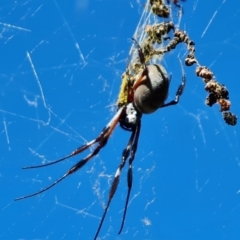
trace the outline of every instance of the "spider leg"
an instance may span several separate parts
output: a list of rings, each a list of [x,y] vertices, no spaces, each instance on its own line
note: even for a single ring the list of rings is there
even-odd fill
[[[144,68],[140,77],[135,81],[133,86],[132,89],[135,90],[137,89],[139,85],[140,85],[145,81],[147,80],[148,76],[148,69],[146,65],[145,58],[143,51],[141,47],[137,41],[136,39],[132,38],[133,42],[134,41],[138,48],[138,53],[140,62],[143,66]]]
[[[15,199],[14,200],[16,201],[24,199],[31,197],[32,197],[46,191],[54,186],[64,179],[72,173],[74,172],[72,171],[71,171],[75,166],[72,168],[60,178],[54,182],[54,183],[43,189],[39,191],[32,194],[27,195],[25,196],[19,197]],[[83,159],[83,160],[79,162],[79,166],[81,162],[81,166],[77,169],[80,169],[85,163],[85,159]]]
[[[118,234],[120,234],[123,228],[127,211],[128,204],[131,191],[132,187],[133,175],[132,168],[132,164],[134,160],[136,151],[137,151],[138,141],[140,133],[141,126],[141,122],[140,121],[137,127],[136,134],[133,145],[131,151],[131,155],[129,161],[128,173],[127,177],[128,185],[128,191],[125,205],[124,210],[123,218],[122,219],[122,223],[119,231]]]
[[[97,231],[95,235],[94,240],[96,240],[100,231],[105,218],[107,212],[111,202],[112,198],[113,198],[118,186],[120,178],[122,168],[125,166],[126,161],[129,156],[130,152],[131,151],[131,158],[134,158],[134,155],[136,151],[136,147],[139,135],[140,129],[140,122],[134,129],[133,127],[132,133],[126,148],[124,150],[122,156],[122,160],[115,174],[113,182],[110,189],[108,201],[106,206]],[[128,178],[131,186],[132,181],[130,179],[132,175],[129,172],[129,176]],[[128,195],[128,199],[130,194],[130,192]],[[125,207],[126,209],[127,204],[127,202]],[[134,146],[134,150],[130,151],[132,150]],[[123,219],[123,223],[124,221],[124,220],[125,216]]]
[[[176,105],[179,101],[181,95],[182,95],[186,82],[186,78],[185,74],[183,74],[182,79],[182,81],[176,93],[175,99],[161,106],[161,108],[166,107],[173,105]]]
[[[48,166],[62,161],[72,157],[79,154],[90,147],[96,143],[101,141],[101,140],[108,131],[111,125],[111,124],[114,120],[114,117],[108,124],[106,127],[105,126],[99,136],[95,139],[78,148],[75,150],[70,154],[60,159],[44,164],[32,166],[28,166],[21,168],[23,169],[27,169],[38,168]],[[120,108],[118,112],[122,112],[123,109]],[[117,117],[118,113],[114,116]]]
[[[132,38],[133,42],[134,41],[138,48],[138,52],[140,61],[143,66],[144,64],[145,69],[146,68],[145,57],[143,53],[143,51],[141,47],[135,38]]]
[[[21,197],[15,199],[15,201],[21,200],[27,198],[34,196],[46,191],[54,186],[64,179],[68,176],[77,171],[81,168],[91,159],[96,155],[97,155],[100,150],[106,145],[108,140],[119,121],[120,118],[123,111],[124,107],[121,107],[112,119],[97,138],[89,143],[93,143],[91,145],[87,144],[83,146],[85,148],[82,151],[86,149],[93,144],[98,142],[98,144],[91,154],[89,154],[83,159],[78,162],[66,172],[63,176],[47,187],[37,192]],[[82,148],[77,148],[79,149],[75,151],[77,151]],[[73,156],[77,154],[72,155]],[[89,146],[87,147],[84,146]]]
[[[175,6],[181,9],[182,9],[182,6],[180,4],[176,3],[174,3]]]
[[[145,68],[142,73],[139,79],[134,82],[132,89],[133,91],[137,89],[142,83],[143,85],[143,82],[147,80],[148,73],[148,69],[146,68]]]
[[[44,164],[40,165],[32,166],[23,167],[22,169],[27,169],[38,168],[48,166],[62,161],[72,157],[76,155],[77,155],[90,147],[96,143],[101,141],[101,140],[104,136],[104,135],[108,133],[110,126],[111,128],[112,121],[113,123],[115,119],[119,114],[121,115],[123,108],[120,108],[117,113],[114,117],[108,124],[106,127],[105,126],[99,136],[95,139],[78,148],[75,150],[70,154],[60,159]]]
[[[78,148],[75,150],[70,154],[60,159],[44,164],[39,165],[31,166],[22,167],[22,169],[26,169],[39,168],[51,165],[62,161],[72,157],[76,155],[77,155],[90,147],[101,140],[104,135],[108,130],[108,129],[106,126],[102,131],[100,135],[95,139]]]

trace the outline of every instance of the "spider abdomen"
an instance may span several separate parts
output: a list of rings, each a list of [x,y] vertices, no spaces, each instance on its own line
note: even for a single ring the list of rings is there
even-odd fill
[[[134,103],[136,107],[141,113],[148,114],[152,113],[162,106],[168,95],[169,83],[169,79],[166,71],[163,66],[159,65],[148,65],[147,68],[147,72],[146,77],[142,82],[136,89],[134,93]]]

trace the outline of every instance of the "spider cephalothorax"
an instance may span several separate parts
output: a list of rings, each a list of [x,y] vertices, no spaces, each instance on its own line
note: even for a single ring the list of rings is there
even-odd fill
[[[126,105],[122,114],[119,120],[120,125],[123,129],[128,131],[132,131],[132,130],[138,123],[141,119],[142,115],[136,107],[134,103],[131,102]]]

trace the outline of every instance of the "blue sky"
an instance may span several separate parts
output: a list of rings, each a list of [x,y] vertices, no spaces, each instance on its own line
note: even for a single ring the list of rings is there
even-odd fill
[[[121,82],[121,76],[126,67],[132,37],[146,2],[130,1],[58,1],[30,1],[1,1],[0,6],[0,74],[1,78],[0,127],[1,156],[0,161],[0,220],[1,224],[0,239],[93,239],[103,212],[103,207],[107,200],[109,188],[130,134],[118,127],[104,149],[85,167],[45,193],[19,202],[13,202],[14,198],[32,193],[45,187],[64,174],[71,166],[82,158],[84,154],[52,166],[31,170],[21,170],[23,166],[36,165],[63,157],[85,142],[91,140],[97,136],[115,113],[114,107]],[[194,67],[185,67],[187,84],[179,105],[160,110],[153,114],[143,117],[139,145],[134,164],[133,188],[124,228],[121,235],[117,234],[120,227],[127,190],[126,169],[122,173],[120,185],[111,205],[99,236],[100,239],[126,240],[131,239],[145,240],[240,239],[240,175],[239,124],[234,127],[226,125],[223,121],[217,105],[211,108],[205,105],[206,94],[202,80],[196,77]],[[240,20],[240,5],[238,1],[222,0],[208,1],[189,1],[183,2],[184,14],[181,21],[180,28],[186,31],[196,44],[196,55],[201,65],[210,67],[218,81],[226,85],[229,91],[232,104],[232,111],[240,117],[240,85],[239,80],[240,44],[240,30],[236,27]],[[172,76],[169,100],[174,98],[176,90],[181,80],[181,69],[177,55],[184,61],[185,47],[181,46],[163,57],[163,65]],[[172,10],[175,17],[179,10],[173,6]]]

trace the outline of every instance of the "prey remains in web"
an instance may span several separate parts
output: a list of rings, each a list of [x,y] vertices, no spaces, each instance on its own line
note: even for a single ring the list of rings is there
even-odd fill
[[[167,6],[163,0],[149,0],[146,5],[139,23],[133,38],[133,43],[130,52],[129,62],[125,71],[122,76],[122,82],[117,103],[117,112],[96,138],[84,145],[79,147],[70,154],[62,158],[42,165],[25,167],[22,169],[29,169],[45,167],[60,162],[77,155],[88,149],[92,146],[95,146],[94,150],[73,166],[60,178],[50,185],[43,189],[32,194],[17,198],[14,200],[22,200],[37,195],[46,191],[54,186],[70,175],[79,170],[95,156],[105,147],[113,131],[118,124],[125,130],[130,132],[130,138],[123,152],[121,161],[116,171],[109,193],[108,200],[94,238],[97,239],[111,202],[119,184],[122,169],[128,160],[128,167],[127,182],[128,188],[121,225],[118,233],[121,233],[125,222],[129,200],[131,192],[133,179],[133,163],[135,156],[137,150],[141,127],[141,119],[143,115],[153,113],[161,108],[176,105],[179,101],[185,87],[186,79],[184,72],[182,74],[181,81],[176,93],[175,99],[165,102],[168,96],[171,78],[168,75],[166,70],[160,63],[161,58],[169,52],[174,50],[180,43],[186,44],[189,53],[185,59],[185,65],[188,66],[196,65],[196,75],[202,78],[204,83],[206,83],[205,89],[209,94],[206,100],[207,106],[212,106],[217,102],[220,106],[220,112],[223,112],[223,117],[226,123],[234,126],[237,122],[237,116],[230,112],[230,108],[229,93],[226,87],[213,78],[213,73],[206,67],[200,65],[195,55],[195,45],[186,32],[179,30],[174,22],[168,21],[162,21],[162,18],[169,18],[170,12],[170,4],[174,4],[182,13],[182,6],[180,6],[179,1],[167,1]],[[173,39],[170,38],[170,32],[173,32]]]

